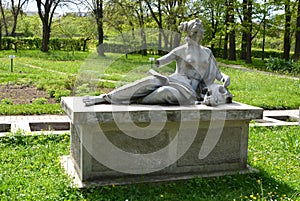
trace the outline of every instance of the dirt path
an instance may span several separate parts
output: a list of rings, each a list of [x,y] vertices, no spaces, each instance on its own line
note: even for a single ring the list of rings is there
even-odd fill
[[[243,65],[238,65],[230,64],[230,65],[219,62],[217,62],[219,66],[231,68],[244,71],[254,72],[258,72],[263,74],[272,75],[280,77],[287,78],[295,80],[299,80],[299,77],[290,76],[286,75],[279,74],[271,72],[262,71],[248,68],[241,66]]]

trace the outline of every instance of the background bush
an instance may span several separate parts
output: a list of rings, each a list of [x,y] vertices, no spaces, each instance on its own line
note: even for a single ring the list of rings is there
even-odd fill
[[[289,73],[296,74],[300,73],[300,63],[295,63],[291,61],[287,61],[283,59],[277,58],[270,58],[267,63],[266,66],[266,70],[276,72]]]
[[[7,37],[3,37],[1,43],[2,43],[2,47],[6,50],[36,50],[41,48],[42,40],[42,38],[35,37],[21,38]],[[54,37],[50,38],[49,46],[50,50],[54,50],[73,51],[84,51],[85,42],[85,38],[57,38]],[[86,44],[85,50],[89,50],[88,44]]]

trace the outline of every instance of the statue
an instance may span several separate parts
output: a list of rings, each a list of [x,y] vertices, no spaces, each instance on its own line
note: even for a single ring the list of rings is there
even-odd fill
[[[230,84],[230,77],[220,72],[215,59],[210,49],[207,48],[200,45],[200,41],[204,36],[204,29],[201,20],[197,19],[188,22],[184,22],[179,25],[179,30],[186,33],[186,43],[174,49],[170,52],[156,61],[156,67],[158,68],[168,64],[173,61],[176,61],[176,69],[175,73],[167,77],[162,75],[151,69],[150,72],[153,75],[123,86],[114,90],[107,94],[102,94],[99,96],[86,96],[83,100],[86,106],[103,103],[120,104],[129,104],[133,103],[142,104],[184,105],[189,105],[201,103],[202,104],[214,106],[219,104],[230,103],[232,102],[232,95],[227,88]],[[215,79],[223,83],[223,84],[214,83]]]

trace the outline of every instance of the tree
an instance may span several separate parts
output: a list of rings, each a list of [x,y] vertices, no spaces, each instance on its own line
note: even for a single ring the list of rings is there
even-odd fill
[[[252,27],[253,29],[252,20],[252,14],[253,0],[243,0],[242,5],[242,15],[240,15],[240,19],[242,23],[242,35],[241,50],[240,59],[244,59],[246,63],[252,63],[252,39]]]
[[[53,20],[54,15],[56,10],[58,6],[65,6],[69,3],[74,3],[70,0],[36,0],[38,11],[39,16],[42,22],[42,46],[41,51],[46,52],[50,51],[48,45],[50,40],[51,27]]]
[[[150,0],[146,0],[145,2],[147,5],[150,11],[152,16],[158,27],[159,31],[158,48],[158,54],[161,55],[163,54],[162,47],[162,36],[166,37],[164,33],[163,27],[163,23],[162,18],[163,17],[162,8],[161,0],[158,0],[156,5],[157,9],[156,7],[157,12],[154,12],[153,5],[152,5]]]
[[[300,53],[300,0],[298,0],[297,18],[296,25],[296,29],[295,38],[296,38],[295,45],[294,56],[294,60],[296,63],[299,59]]]
[[[28,16],[25,14],[23,14],[19,19],[21,23],[18,23],[17,30],[22,33],[23,33],[25,37],[33,37],[31,36],[40,37],[42,34],[42,23],[38,14],[32,16]]]
[[[29,0],[19,0],[15,2],[14,0],[7,1],[3,0],[0,0],[0,6],[2,18],[2,25],[4,26],[5,30],[6,36],[12,36],[14,37],[16,33],[17,24],[19,15],[20,15],[22,9],[26,3],[28,3]],[[9,30],[9,21],[8,23],[9,17],[8,18],[7,15],[8,13],[5,12],[5,9],[9,10],[10,15],[11,13],[12,23],[12,27],[10,33]],[[7,7],[4,6],[7,5]]]
[[[2,0],[0,0],[0,4],[1,16],[1,28],[4,27],[6,36],[10,35],[9,34],[8,29],[8,25],[6,17],[5,9],[5,5],[4,5],[6,2]]]
[[[18,0],[15,5],[15,3],[14,0],[11,0],[11,12],[13,16],[13,25],[12,30],[10,35],[13,36],[15,36],[15,34],[17,26],[18,17],[20,13],[22,8],[23,8],[26,3],[28,3],[28,0]]]
[[[180,41],[180,34],[173,34],[174,32],[177,33],[177,28],[180,23],[185,20],[195,16],[200,13],[199,5],[197,7],[195,2],[189,2],[185,0],[170,0],[164,1],[160,0],[156,1],[150,0],[144,0],[150,11],[151,15],[156,23],[159,30],[160,30],[159,37],[159,45],[158,49],[161,50],[162,48],[162,36],[164,40],[164,50],[168,50],[173,48],[179,45]],[[170,33],[163,30],[170,30]],[[158,51],[161,52],[163,51]]]
[[[97,28],[97,36],[98,34],[97,40],[98,38],[97,51],[99,56],[105,56],[104,52],[103,41],[104,36],[103,23],[103,9],[104,3],[103,5],[103,0],[82,0],[81,2],[87,9],[91,11],[94,18],[96,22]]]
[[[206,27],[205,34],[205,36],[210,43],[211,45],[211,49],[214,54],[218,54],[217,53],[215,50],[216,41],[217,33],[219,32],[223,22],[222,19],[222,14],[224,13],[223,6],[223,0],[218,0],[213,1],[209,0],[204,0],[206,1],[202,1],[205,5],[205,9],[202,9],[204,10],[200,12],[204,14],[204,24],[211,27]],[[221,40],[218,42],[221,43]],[[219,50],[221,49],[219,46]]]

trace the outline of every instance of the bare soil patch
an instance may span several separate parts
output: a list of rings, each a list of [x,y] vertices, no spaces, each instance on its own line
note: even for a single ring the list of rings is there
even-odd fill
[[[28,104],[32,103],[35,99],[40,98],[45,98],[47,99],[49,103],[55,103],[55,100],[49,96],[50,95],[46,92],[41,90],[39,90],[35,87],[28,86],[10,85],[0,85],[0,101],[6,98],[10,99],[13,103],[14,105],[17,104]]]

